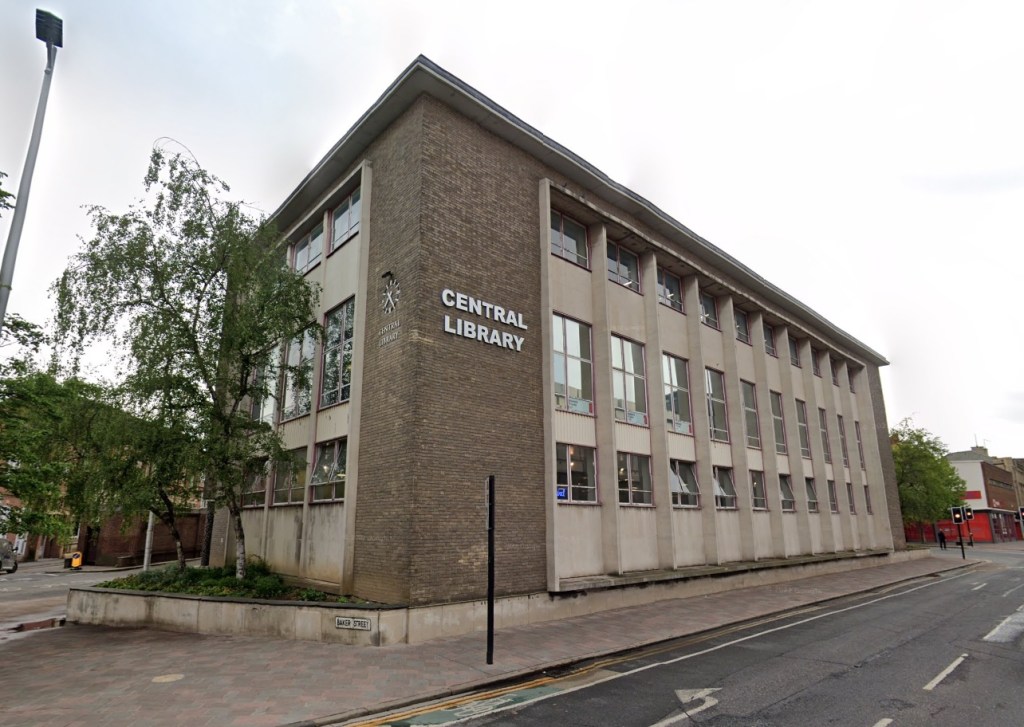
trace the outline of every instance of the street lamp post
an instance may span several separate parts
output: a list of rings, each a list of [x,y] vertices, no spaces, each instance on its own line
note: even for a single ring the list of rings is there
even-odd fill
[[[47,44],[47,63],[28,151],[22,176],[19,185],[15,208],[0,270],[0,331],[2,331],[13,278],[13,273],[27,206],[30,188],[41,135],[43,122],[57,51],[62,45],[62,20],[50,13],[36,9],[36,37]]]

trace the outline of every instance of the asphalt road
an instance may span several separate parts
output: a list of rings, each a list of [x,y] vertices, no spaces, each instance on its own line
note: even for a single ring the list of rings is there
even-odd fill
[[[772,621],[664,645],[640,653],[598,663],[544,685],[498,690],[451,708],[424,713],[409,719],[376,722],[389,725],[440,724],[543,726],[549,725],[666,727],[670,725],[703,724],[721,727],[839,725],[882,727],[889,725],[969,725],[980,727],[1024,724],[1024,574],[1024,553],[984,553],[989,563],[941,579],[933,578],[808,609]]]

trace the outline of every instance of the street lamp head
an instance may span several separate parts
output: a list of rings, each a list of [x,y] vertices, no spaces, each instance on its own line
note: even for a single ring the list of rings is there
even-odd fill
[[[36,12],[36,38],[50,45],[57,47],[62,47],[62,20],[49,12],[37,9]]]

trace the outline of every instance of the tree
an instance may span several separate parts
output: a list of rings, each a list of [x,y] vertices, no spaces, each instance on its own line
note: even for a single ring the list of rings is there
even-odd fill
[[[914,427],[908,418],[891,430],[890,438],[904,523],[930,523],[948,516],[950,507],[962,504],[966,488],[964,481],[946,458],[948,451],[940,439],[924,429]]]
[[[99,207],[90,208],[94,233],[53,287],[57,305],[55,328],[61,358],[68,358],[73,370],[87,348],[98,341],[117,353],[119,369],[116,376],[126,410],[147,421],[159,422],[158,434],[190,442],[195,463],[208,479],[207,497],[229,508],[236,541],[236,575],[245,577],[245,537],[241,517],[243,496],[265,461],[286,462],[279,436],[271,426],[250,416],[249,403],[276,395],[276,378],[265,374],[277,363],[281,342],[306,334],[323,335],[313,322],[319,291],[282,263],[287,245],[265,220],[251,215],[241,203],[224,199],[229,188],[190,159],[154,149],[144,185],[148,198],[118,215]],[[281,364],[281,371],[300,387],[309,383],[307,361]]]
[[[0,212],[10,209],[14,206],[11,203],[14,198],[14,195],[4,190],[2,186],[2,181],[7,175],[0,171]]]

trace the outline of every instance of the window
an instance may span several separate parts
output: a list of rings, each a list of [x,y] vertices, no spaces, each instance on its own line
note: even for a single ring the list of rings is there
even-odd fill
[[[861,469],[866,469],[863,445],[862,441],[860,423],[856,419],[854,423],[855,427],[855,434]]]
[[[807,458],[811,458],[811,452],[808,428],[806,405],[802,400],[796,400],[796,404],[800,444],[802,457]]]
[[[314,353],[315,340],[312,333],[308,331],[301,334],[288,343],[285,359],[287,370],[285,380],[284,401],[282,411],[282,419],[289,419],[308,414],[311,406],[311,382],[309,377]]]
[[[857,372],[852,369],[853,368],[848,367],[849,389],[851,393],[856,393],[855,382],[857,376]]]
[[[650,460],[649,456],[619,452],[617,456],[618,462],[618,480],[619,502],[623,504],[639,504],[648,505],[652,504],[652,489],[650,471]]]
[[[815,513],[819,511],[816,489],[814,478],[805,478],[805,484],[808,501],[808,512]]]
[[[839,431],[843,465],[847,467],[849,466],[848,450],[847,446],[844,421],[841,415],[837,417]]]
[[[658,280],[657,289],[659,302],[683,313],[683,302],[680,278],[659,267],[658,270]]]
[[[559,212],[551,210],[551,243],[552,253],[565,259],[589,269],[589,251],[586,227]]]
[[[347,453],[347,439],[339,439],[333,441],[317,444],[316,449],[316,458],[310,481],[313,502],[321,501],[344,500],[345,496]]]
[[[833,385],[837,386],[839,385],[838,370],[836,360],[830,357],[829,359],[831,371],[831,377]]]
[[[827,414],[825,408],[819,408],[819,423],[822,443],[822,447],[824,455],[824,459],[826,463],[831,463],[831,453],[827,425]]]
[[[720,372],[710,369],[706,369],[707,405],[709,420],[710,438],[715,441],[729,442],[726,402],[724,384],[724,375]]]
[[[699,506],[699,488],[695,474],[695,467],[694,463],[677,460],[670,460],[670,487],[673,506],[695,508]]]
[[[771,391],[770,396],[774,431],[776,446],[776,450],[778,454],[787,454],[787,446],[783,416],[782,397],[780,393]]]
[[[589,447],[560,443],[556,443],[556,460],[557,464],[556,481],[556,496],[559,501],[597,503],[596,458],[596,450]]]
[[[273,504],[301,504],[304,498],[306,475],[306,448],[299,448],[289,452],[287,461],[278,462],[276,466],[273,497]]]
[[[775,333],[773,327],[766,323],[763,326],[765,342],[765,349],[767,354],[777,357],[777,350],[775,344]]]
[[[275,408],[277,401],[277,391],[278,357],[280,350],[278,349],[271,353],[270,360],[264,368],[255,374],[252,386],[251,408],[250,412],[252,419],[274,426],[275,422]]]
[[[351,391],[354,314],[354,298],[325,315],[325,338],[323,350],[323,360],[320,408],[349,400]]]
[[[734,311],[734,315],[736,330],[736,335],[737,339],[745,343],[750,344],[751,342],[749,326],[749,316],[746,312],[737,308]]]
[[[250,467],[246,468],[244,489],[241,495],[241,507],[261,507],[265,504],[266,498],[267,485],[269,478],[269,466],[267,460],[258,460]]]
[[[648,426],[645,377],[644,354],[643,345],[612,335],[611,339],[612,349],[612,369],[613,396],[616,419],[643,426]]]
[[[332,252],[358,232],[360,222],[361,206],[361,188],[357,188],[334,209],[332,216],[332,238],[330,248]]]
[[[846,486],[847,491],[849,506],[849,510],[851,514],[856,513],[855,501],[854,496],[853,484],[847,481]]]
[[[863,486],[866,509],[867,514],[872,514],[873,512],[872,506],[869,486],[865,483]]]
[[[741,380],[741,386],[742,400],[745,417],[744,416],[746,439],[746,443],[748,447],[759,449],[761,448],[761,443],[759,431],[759,426],[754,384]]]
[[[295,245],[295,271],[299,273],[305,273],[319,262],[323,248],[323,236],[324,228],[321,222]]]
[[[701,322],[711,327],[718,329],[719,325],[717,305],[716,299],[711,294],[704,292],[700,292]]]
[[[591,328],[587,325],[555,314],[553,318],[553,372],[556,408],[576,413],[593,415],[593,398]]]
[[[811,351],[812,371],[815,376],[821,377],[821,371],[819,357],[820,359],[820,352],[816,349],[812,347]]]
[[[786,474],[779,474],[781,504],[782,510],[786,512],[795,512],[795,498],[792,487],[790,475]]]
[[[669,431],[689,435],[693,434],[689,392],[687,361],[664,353],[662,357],[663,367],[665,407],[666,411],[666,419]]]
[[[788,341],[792,366],[801,367],[798,341],[790,335]]]
[[[752,471],[750,472],[751,480],[752,508],[756,510],[762,510],[767,509],[766,491],[764,473],[760,471]]]
[[[727,468],[713,467],[713,478],[715,494],[715,500],[716,508],[721,509],[736,509],[737,505],[737,497],[732,477],[732,470]]]
[[[833,513],[839,513],[838,495],[837,494],[836,484],[834,480],[827,480],[827,484],[830,507],[830,511]]]
[[[640,293],[640,284],[639,261],[636,254],[614,243],[609,242],[607,246],[607,255],[608,279]]]

